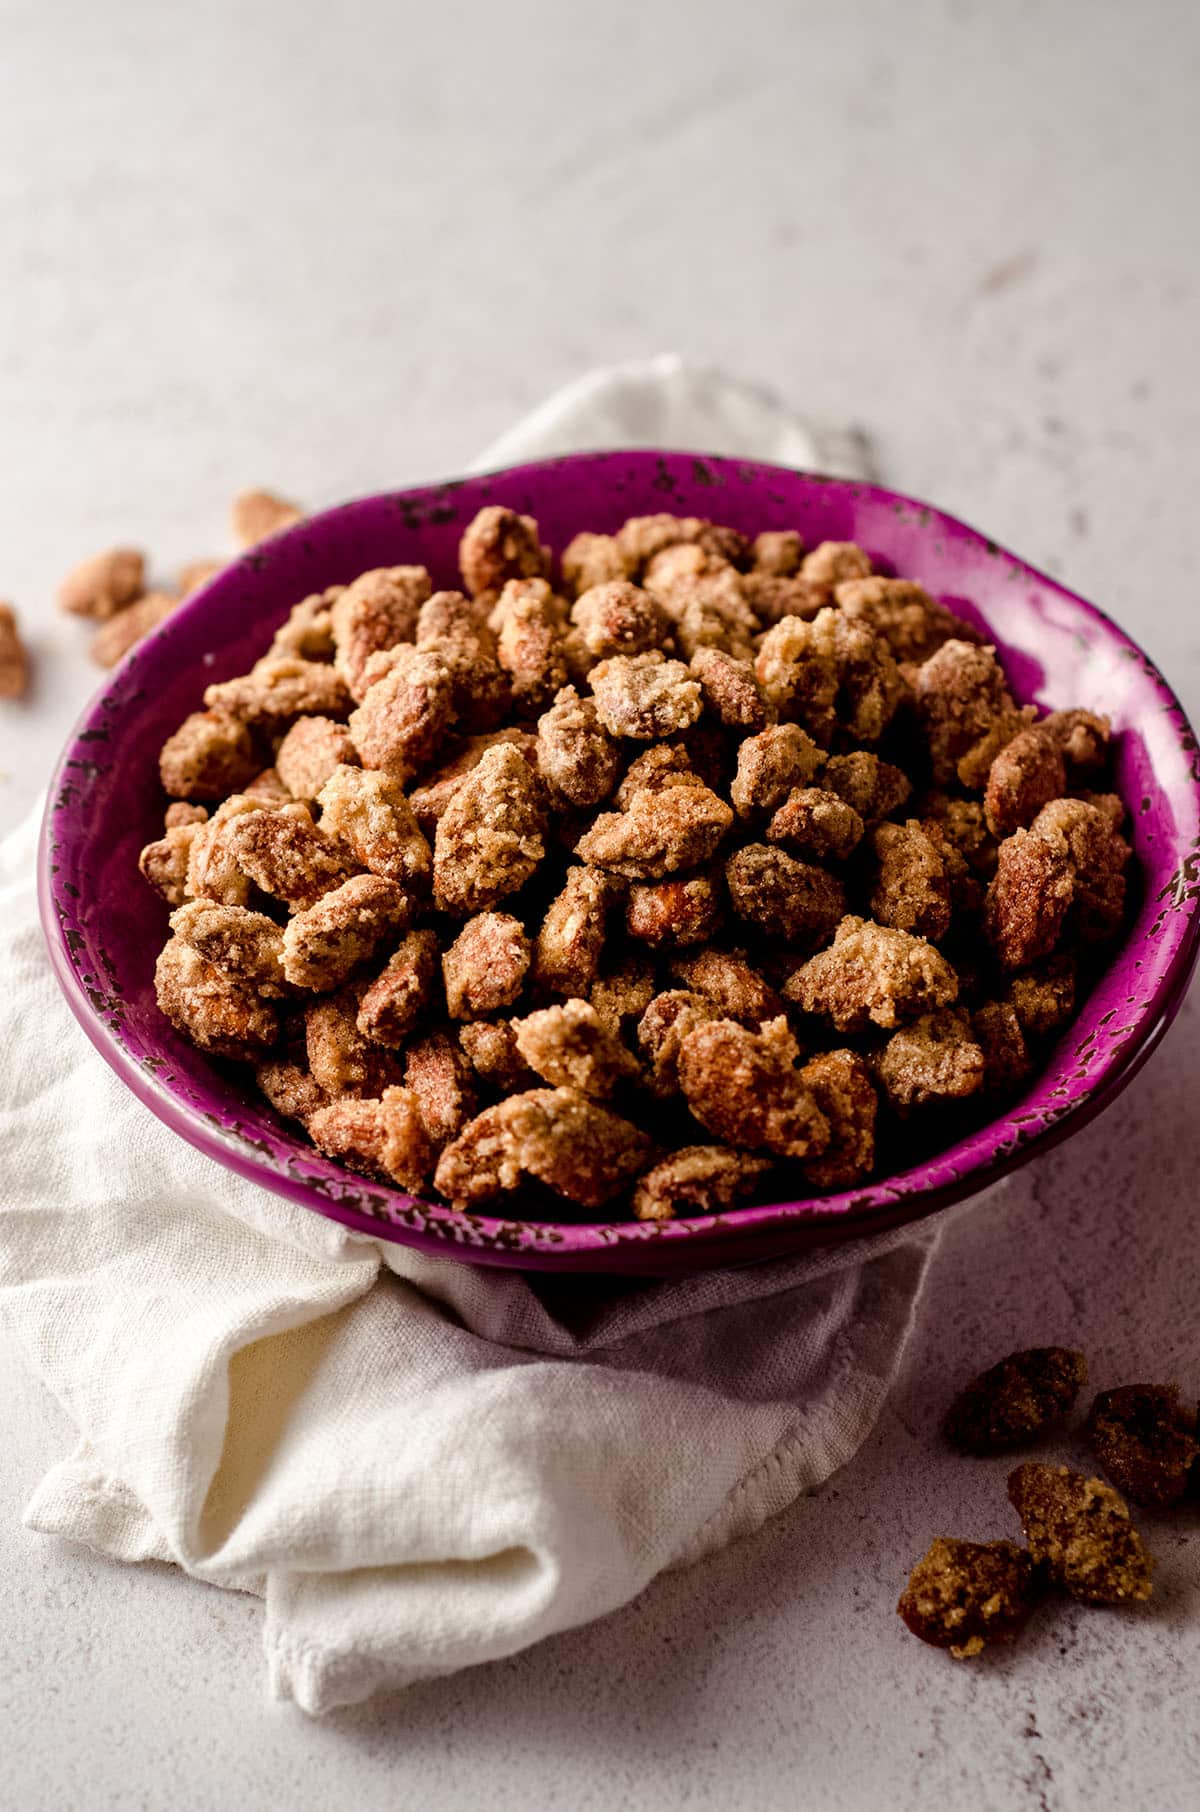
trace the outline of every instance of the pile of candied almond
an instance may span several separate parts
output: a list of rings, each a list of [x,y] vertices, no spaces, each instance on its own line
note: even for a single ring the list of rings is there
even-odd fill
[[[161,751],[167,829],[141,853],[141,870],[174,910],[155,976],[161,1011],[204,1052],[249,1062],[272,1106],[348,1167],[465,1209],[632,1214],[647,1220],[726,1210],[741,1201],[850,1188],[949,1141],[1018,1093],[1124,919],[1128,857],[1122,802],[1106,787],[1109,724],[1089,711],[1018,708],[991,646],[913,581],[876,574],[861,547],[825,541],[807,553],[792,530],[747,536],[704,520],[661,515],[629,519],[615,535],[581,533],[563,550],[559,579],[533,519],[494,505],[479,512],[460,542],[463,591],[436,591],[424,567],[384,567],[297,603],[251,673],[215,684]]]

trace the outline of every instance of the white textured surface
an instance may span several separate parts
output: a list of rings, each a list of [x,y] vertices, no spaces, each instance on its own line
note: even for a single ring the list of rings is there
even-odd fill
[[[0,588],[23,608],[43,669],[34,701],[0,721],[0,818],[9,822],[37,786],[88,683],[77,626],[53,616],[48,594],[65,563],[118,535],[144,540],[167,566],[220,547],[226,498],[240,484],[266,481],[313,503],[450,471],[550,388],[590,364],[670,347],[784,386],[802,407],[870,429],[886,480],[955,509],[1107,607],[1149,646],[1196,715],[1200,694],[1194,483],[1200,452],[1195,326],[1200,295],[1194,96],[1200,69],[1200,14],[1176,0],[987,6],[966,0],[680,8],[618,0],[583,11],[546,2],[434,9],[219,4],[190,9],[0,0]],[[962,1213],[945,1241],[905,1379],[875,1439],[831,1485],[734,1551],[658,1585],[627,1612],[512,1661],[314,1726],[258,1697],[257,1608],[153,1570],[110,1568],[25,1535],[19,1509],[68,1431],[7,1351],[0,1509],[0,1802],[40,1807],[271,1807],[292,1803],[421,1808],[771,1806],[1191,1807],[1200,1766],[1200,1572],[1195,1514],[1148,1525],[1161,1557],[1158,1603],[1128,1616],[1070,1609],[1044,1615],[1012,1654],[961,1669],[908,1640],[890,1609],[907,1565],[932,1533],[1010,1533],[999,1464],[946,1458],[933,1438],[937,1407],[975,1357],[1030,1340],[1078,1340],[1102,1384],[1136,1372],[1200,1384],[1193,1196],[1200,1146],[1194,1107],[1200,1016],[1194,1003],[1145,1074],[1100,1123],[1020,1177],[986,1214]]]

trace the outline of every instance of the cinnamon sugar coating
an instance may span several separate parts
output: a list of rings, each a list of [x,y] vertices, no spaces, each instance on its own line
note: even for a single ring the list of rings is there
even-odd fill
[[[944,1431],[951,1444],[965,1452],[981,1455],[1006,1451],[1035,1440],[1047,1423],[1062,1418],[1074,1405],[1081,1387],[1087,1382],[1087,1362],[1082,1353],[1058,1346],[1020,1350],[1006,1356],[973,1379],[951,1404],[944,1421]]]
[[[296,799],[311,801],[315,799],[333,772],[342,764],[357,764],[357,755],[347,726],[328,718],[302,715],[293,722],[276,751],[275,767],[282,786]]]
[[[164,790],[175,799],[217,801],[237,790],[254,775],[259,765],[250,732],[238,718],[223,710],[211,709],[191,714],[163,746],[160,757],[160,774]]]
[[[1107,1476],[1119,1490],[1139,1504],[1165,1508],[1175,1504],[1191,1490],[1200,1456],[1195,1409],[1180,1403],[1178,1385],[1129,1384],[1099,1394],[1091,1405],[1086,1428],[1088,1442]]]
[[[370,959],[383,941],[395,938],[406,929],[412,912],[412,898],[395,882],[374,874],[359,874],[323,894],[314,904],[294,914],[283,932],[283,969],[286,980],[296,988],[322,992],[339,986],[353,970]]]
[[[154,976],[157,1005],[172,1024],[204,1052],[250,1062],[273,1044],[278,1036],[278,1017],[272,1005],[252,985],[209,962],[178,936],[167,943],[158,958]]]
[[[300,714],[344,719],[353,703],[341,675],[329,663],[284,655],[270,655],[256,663],[249,673],[205,688],[204,705],[211,711],[225,711],[246,724],[269,731],[281,729]]]
[[[658,793],[642,790],[634,794],[627,810],[620,813],[602,813],[576,845],[576,852],[584,861],[634,880],[656,880],[701,866],[712,858],[733,822],[733,811],[705,785],[695,786],[672,786]]]
[[[331,626],[336,666],[354,700],[361,702],[365,692],[365,670],[372,655],[415,640],[420,609],[431,594],[431,580],[426,568],[419,566],[397,566],[366,571],[343,589],[331,606]]]
[[[422,1019],[434,1001],[439,970],[439,941],[436,933],[428,928],[409,931],[392,952],[385,966],[363,992],[356,1015],[356,1026],[363,1036],[383,1046],[398,1049]]]

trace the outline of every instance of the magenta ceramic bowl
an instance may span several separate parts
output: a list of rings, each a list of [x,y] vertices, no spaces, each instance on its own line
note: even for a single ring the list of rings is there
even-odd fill
[[[914,1220],[972,1194],[1084,1124],[1112,1100],[1150,1054],[1178,1007],[1195,961],[1200,924],[1200,766],[1195,739],[1177,699],[1147,656],[1100,611],[953,518],[881,488],[728,459],[640,451],[582,454],[348,504],[305,521],[242,557],[189,600],[128,657],[87,711],[67,746],[51,788],[40,853],[41,913],[54,968],[74,1012],[104,1058],[155,1114],[190,1143],[240,1174],[363,1233],[474,1262],[540,1270],[658,1273],[753,1260]],[[1114,720],[1117,781],[1130,810],[1143,893],[1128,935],[1028,1093],[1001,1116],[911,1169],[846,1193],[658,1224],[526,1220],[457,1213],[367,1181],[321,1156],[271,1110],[236,1067],[214,1064],[181,1039],[156,1009],[152,982],[155,956],[166,935],[166,908],[136,872],[138,849],[161,832],[163,803],[155,758],[164,739],[199,701],[203,685],[244,671],[263,650],[272,630],[299,598],[382,564],[425,563],[440,586],[457,584],[456,546],[464,526],[485,502],[535,514],[546,539],[559,548],[580,528],[611,532],[629,515],[664,510],[712,517],[746,531],[795,526],[809,544],[828,538],[861,542],[883,568],[916,578],[958,613],[981,622],[998,647],[1018,698],[1047,707],[1087,704]]]

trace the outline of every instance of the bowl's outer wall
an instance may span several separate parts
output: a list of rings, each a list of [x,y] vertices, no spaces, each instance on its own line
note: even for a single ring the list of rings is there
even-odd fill
[[[315,517],[242,557],[182,607],[128,658],[86,713],[66,750],[47,805],[41,876],[44,920],[55,969],[79,1018],[106,1058],[164,1121],[219,1161],[363,1232],[479,1262],[546,1268],[660,1273],[752,1258],[904,1222],[973,1192],[1101,1108],[1142,1061],[1178,1006],[1196,955],[1200,811],[1196,743],[1180,707],[1149,659],[1099,612],[950,517],[875,487],[691,454],[585,453],[454,484],[367,499]],[[885,569],[914,577],[995,640],[1020,700],[1048,707],[1087,705],[1113,718],[1118,784],[1128,805],[1145,892],[1127,940],[1028,1094],[1002,1117],[910,1171],[850,1193],[656,1225],[534,1222],[457,1214],[358,1178],[320,1156],[254,1093],[243,1070],[212,1064],[177,1035],[155,1008],[152,966],[167,931],[165,906],[135,875],[138,850],[162,831],[156,752],[211,682],[247,670],[295,601],[377,565],[424,563],[438,585],[457,584],[457,545],[464,526],[484,503],[503,503],[536,516],[544,539],[558,549],[581,527],[611,532],[628,516],[660,510],[708,516],[746,531],[795,526],[810,546],[823,539],[859,541]]]

